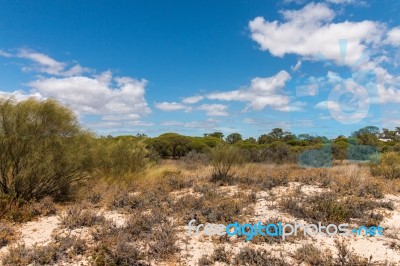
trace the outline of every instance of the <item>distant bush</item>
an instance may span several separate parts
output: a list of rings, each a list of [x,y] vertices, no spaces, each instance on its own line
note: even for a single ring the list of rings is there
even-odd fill
[[[381,155],[380,158],[376,155],[373,161],[370,165],[370,169],[372,174],[376,176],[382,176],[389,179],[393,179],[400,178],[400,154],[395,152],[389,152]]]
[[[118,139],[99,139],[97,145],[97,152],[95,156],[97,168],[105,175],[118,176],[124,175],[124,174],[137,172],[143,169],[148,161],[147,157],[149,153],[144,142],[145,141],[126,138],[122,138]]]
[[[188,169],[195,169],[199,167],[203,167],[209,163],[210,159],[210,158],[209,154],[205,153],[200,153],[194,150],[193,150],[189,152],[185,156],[181,158],[181,161],[184,167]]]
[[[305,151],[298,156],[299,164],[303,167],[321,168],[322,167],[330,167],[332,166],[333,158],[332,150],[330,145],[324,145],[321,149],[315,150],[309,150]]]
[[[243,154],[240,149],[234,146],[229,145],[225,144],[220,144],[214,148],[211,152],[212,177],[212,181],[230,181],[227,179],[231,178],[238,169],[244,162]]]

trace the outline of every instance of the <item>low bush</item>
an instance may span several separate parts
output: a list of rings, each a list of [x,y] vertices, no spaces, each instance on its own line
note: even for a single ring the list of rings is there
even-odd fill
[[[24,245],[19,245],[14,247],[10,247],[9,251],[2,259],[2,263],[6,266],[10,265],[14,266],[35,265],[53,265],[57,263],[62,261],[64,262],[73,261],[76,256],[84,254],[88,249],[85,241],[79,238],[66,236],[68,237],[56,237],[55,241],[52,242],[45,246],[39,246],[27,247]]]
[[[244,162],[243,154],[238,147],[225,144],[220,144],[211,150],[211,155],[212,177],[211,181],[218,181],[229,182],[235,173],[238,169]]]
[[[334,265],[332,255],[328,253],[322,251],[313,245],[311,244],[304,244],[304,245],[297,249],[295,253],[294,258],[299,262],[297,263],[302,264],[307,263],[308,265],[315,266],[332,266]]]
[[[237,254],[232,262],[233,265],[263,265],[280,266],[284,266],[289,265],[282,260],[272,257],[269,253],[264,250],[258,249],[254,249],[247,247],[240,249],[239,253]]]
[[[97,214],[94,210],[86,209],[82,205],[76,204],[70,207],[66,210],[66,214],[62,215],[61,222],[65,227],[69,229],[73,229],[81,227],[90,227],[94,225],[102,223],[105,219],[104,216]]]
[[[5,246],[9,244],[10,244],[10,242],[14,240],[15,237],[15,233],[13,229],[8,225],[6,223],[0,222],[0,249]]]
[[[370,165],[371,173],[375,176],[383,176],[384,178],[391,179],[395,179],[400,178],[400,154],[396,152],[390,152],[382,154],[380,158],[375,158],[371,164]]]

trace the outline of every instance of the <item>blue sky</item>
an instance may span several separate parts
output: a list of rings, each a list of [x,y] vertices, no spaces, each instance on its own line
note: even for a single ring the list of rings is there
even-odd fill
[[[399,126],[400,80],[399,66],[400,62],[400,34],[399,1],[363,1],[345,0],[308,1],[294,0],[272,1],[89,1],[0,1],[0,96],[13,96],[18,100],[33,96],[39,99],[54,98],[71,107],[76,113],[83,126],[103,135],[111,135],[145,133],[152,136],[171,131],[189,135],[201,135],[206,132],[221,131],[225,133],[240,132],[246,137],[256,137],[278,126],[296,133],[308,133],[333,137],[342,134],[346,135],[363,126],[372,125],[391,128]]]

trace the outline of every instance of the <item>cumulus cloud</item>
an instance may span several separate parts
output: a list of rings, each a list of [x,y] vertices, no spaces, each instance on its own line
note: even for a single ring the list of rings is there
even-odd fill
[[[176,111],[181,110],[190,111],[191,109],[190,107],[185,105],[181,103],[173,102],[163,102],[159,103],[156,103],[155,106],[156,108],[161,110],[164,111]]]
[[[358,22],[351,22],[347,21],[338,23],[332,23],[336,13],[327,5],[323,3],[311,3],[299,10],[289,10],[281,11],[284,21],[268,21],[261,17],[257,17],[248,23],[251,33],[251,38],[258,43],[261,50],[268,51],[275,56],[282,57],[287,54],[294,54],[299,55],[304,59],[317,59],[320,55],[339,64],[343,61],[339,51],[338,40],[342,39],[347,40],[346,64],[352,64],[362,57],[366,52],[368,45],[372,44],[376,44],[381,40],[381,36],[383,32],[383,26],[377,22],[370,21],[366,20]]]
[[[285,110],[289,103],[289,98],[282,90],[286,83],[291,77],[286,71],[281,71],[274,76],[265,78],[257,77],[251,80],[250,86],[246,88],[224,92],[218,92],[207,95],[207,98],[212,100],[231,101],[236,101],[245,102],[248,104],[247,109],[250,108],[254,110],[259,111],[263,109],[268,106],[274,109],[281,110]]]
[[[28,92],[23,91],[7,92],[0,92],[0,96],[5,97],[13,97],[17,100],[23,100],[30,97],[41,99],[53,98],[70,107],[78,116],[91,115],[99,115],[101,121],[99,125],[107,126],[115,125],[124,126],[144,125],[139,119],[151,112],[145,98],[145,89],[147,82],[145,79],[139,80],[129,77],[122,77],[114,76],[110,70],[97,75],[91,74],[93,72],[88,68],[83,67],[78,63],[70,64],[58,61],[44,54],[26,49],[20,49],[18,52],[13,54],[1,51],[0,56],[19,58],[28,60],[33,65],[24,66],[23,70],[30,71],[47,75],[40,75],[37,79],[25,84],[32,89]]]
[[[150,113],[150,110],[145,99],[145,92],[146,80],[138,80],[128,77],[112,77],[111,72],[107,71],[96,77],[78,76],[63,78],[49,77],[51,78],[42,78],[29,83],[27,85],[44,97],[49,98],[54,98],[69,106],[74,110],[81,114],[121,115],[126,118],[139,117]]]
[[[188,97],[183,99],[182,102],[186,104],[194,104],[199,102],[204,99],[204,97],[200,95],[196,95],[198,96],[194,96]]]
[[[387,33],[387,37],[384,42],[391,45],[396,47],[400,46],[400,27],[397,27],[392,29]]]
[[[228,106],[221,104],[203,104],[197,109],[205,111],[208,116],[227,116],[229,115],[227,111],[228,107]]]

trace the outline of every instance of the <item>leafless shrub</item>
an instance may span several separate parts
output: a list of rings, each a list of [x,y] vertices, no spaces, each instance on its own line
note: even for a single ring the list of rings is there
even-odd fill
[[[294,258],[300,263],[298,264],[307,263],[313,266],[327,266],[334,265],[332,255],[328,253],[322,251],[313,245],[311,244],[305,244],[296,250]]]
[[[364,266],[371,265],[372,256],[372,254],[368,261],[368,259],[359,257],[352,252],[350,251],[345,242],[336,240],[335,243],[336,247],[338,251],[337,256],[335,263],[337,265],[345,266],[350,265],[357,265]]]
[[[9,244],[15,237],[15,233],[13,229],[8,225],[6,223],[0,222],[0,248],[1,248]]]
[[[39,246],[27,247],[24,245],[20,245],[15,247],[11,247],[8,254],[3,257],[2,260],[3,265],[52,265],[58,262],[63,261],[68,261],[73,260],[75,256],[85,254],[88,248],[84,240],[74,237],[67,236],[65,237],[56,237],[55,241],[52,242],[45,246]]]
[[[70,206],[66,211],[66,212],[62,217],[61,221],[64,226],[69,229],[74,229],[80,227],[88,227],[93,226],[93,225],[102,223],[105,220],[103,216],[96,213],[94,210],[86,209],[82,206],[78,204],[77,204]]]
[[[247,265],[251,266],[256,265],[269,265],[284,266],[288,265],[282,260],[277,259],[271,256],[264,250],[258,249],[253,249],[248,247],[244,247],[246,248],[241,249],[232,262],[233,262],[234,265]]]

